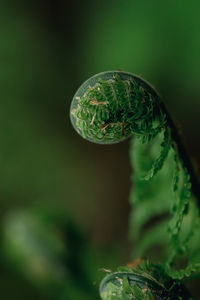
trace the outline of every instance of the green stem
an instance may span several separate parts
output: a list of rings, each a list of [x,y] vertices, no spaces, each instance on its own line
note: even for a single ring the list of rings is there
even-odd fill
[[[192,164],[184,144],[183,143],[177,128],[174,123],[167,110],[164,104],[165,103],[162,103],[163,111],[165,111],[166,116],[167,120],[167,124],[168,124],[171,130],[172,138],[173,142],[173,146],[176,150],[184,165],[187,169],[188,173],[190,174],[190,178],[192,186],[192,191],[195,196],[197,199],[199,209],[200,211],[200,184],[197,175],[196,175]]]

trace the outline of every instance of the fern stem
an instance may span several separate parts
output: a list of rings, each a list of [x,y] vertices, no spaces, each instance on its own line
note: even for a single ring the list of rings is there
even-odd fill
[[[192,186],[192,191],[196,198],[198,203],[199,211],[200,213],[200,183],[197,176],[195,172],[192,164],[185,146],[179,132],[172,119],[163,102],[161,103],[163,111],[165,111],[167,122],[169,126],[171,129],[171,131],[173,143],[174,148],[177,150],[178,154],[187,170],[190,175],[190,179]]]

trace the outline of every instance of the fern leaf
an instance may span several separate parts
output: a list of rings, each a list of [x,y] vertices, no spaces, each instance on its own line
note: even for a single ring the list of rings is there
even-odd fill
[[[181,187],[176,193],[176,202],[173,206],[172,213],[173,213],[173,217],[170,223],[169,228],[172,238],[172,244],[175,249],[175,252],[182,252],[183,248],[180,242],[179,241],[179,233],[181,229],[181,226],[183,221],[184,215],[187,215],[189,203],[189,200],[191,196],[191,186],[190,177],[186,168],[182,168],[182,180]]]
[[[145,298],[144,299],[145,296],[141,289],[136,285],[134,285],[132,289],[133,289],[134,295],[133,299],[136,300],[144,300]]]
[[[189,277],[198,270],[200,270],[200,263],[195,263],[197,264],[189,264],[186,268],[178,270],[176,270],[168,265],[166,265],[166,271],[167,273],[171,278],[180,280],[185,279]]]
[[[172,144],[170,130],[167,128],[164,133],[164,139],[162,143],[161,144],[161,151],[159,157],[153,162],[151,170],[144,176],[140,179],[148,181],[149,180],[161,169],[164,163],[169,151]]]

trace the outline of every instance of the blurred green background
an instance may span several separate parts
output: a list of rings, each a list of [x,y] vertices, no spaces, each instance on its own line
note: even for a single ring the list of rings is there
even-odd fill
[[[200,122],[199,118],[200,106],[200,1],[165,1],[125,0],[78,1],[0,0],[0,81],[1,105],[0,116],[1,132],[0,163],[1,169],[0,192],[1,197],[0,208],[1,227],[0,286],[2,299],[66,299],[98,299],[98,284],[103,275],[98,269],[103,268],[113,268],[129,261],[128,223],[129,215],[130,168],[128,154],[129,141],[111,146],[95,145],[84,140],[77,135],[70,124],[69,115],[69,106],[74,93],[84,80],[98,72],[117,69],[128,71],[142,76],[153,84],[163,97],[170,112],[182,130],[190,153],[197,166],[200,165]],[[68,275],[62,277],[71,283],[65,288],[51,282],[42,288],[38,282],[39,267],[32,270],[29,263],[24,263],[27,259],[43,267],[43,274],[49,273],[41,259],[49,250],[49,258],[56,257],[56,265],[64,264]],[[82,278],[88,276],[88,282],[84,285],[79,284]],[[67,236],[60,235],[60,227],[64,233],[67,226]],[[65,289],[64,296],[60,295],[59,289]],[[69,258],[67,263],[62,260],[65,255]],[[76,234],[70,235],[71,226]],[[68,250],[75,254],[68,256]],[[38,252],[34,261],[32,255]],[[60,246],[54,250],[55,244]],[[34,250],[26,250],[33,246]],[[17,255],[23,249],[23,254]],[[84,249],[80,248],[80,242]]]

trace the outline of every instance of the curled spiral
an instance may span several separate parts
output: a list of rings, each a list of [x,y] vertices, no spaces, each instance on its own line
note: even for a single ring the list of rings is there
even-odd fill
[[[141,78],[131,73],[119,71],[107,71],[95,75],[82,84],[74,96],[71,106],[70,113],[72,123],[76,131],[84,138],[92,142],[103,144],[111,144],[120,142],[133,135],[137,137],[136,141],[131,149],[131,160],[135,171],[133,180],[134,184],[134,190],[130,200],[133,205],[136,213],[138,205],[139,210],[145,209],[141,215],[144,217],[137,222],[141,227],[138,231],[139,235],[142,228],[149,220],[152,216],[159,213],[172,215],[172,221],[169,226],[169,230],[174,249],[174,253],[169,260],[172,262],[177,253],[183,248],[180,235],[183,218],[187,215],[191,194],[195,195],[196,199],[200,199],[200,186],[187,153],[176,128],[160,97],[152,86],[147,82]],[[163,198],[166,193],[165,187],[166,177],[160,172],[167,163],[168,166],[167,171],[168,182],[172,184],[172,188],[174,192],[175,199],[171,210],[169,205],[159,203],[159,210],[156,199],[156,186],[159,195],[159,188]],[[155,184],[152,180],[159,171],[160,173],[160,183]],[[145,202],[151,202],[150,206],[146,209]],[[152,181],[146,184],[140,183],[143,181]],[[135,223],[134,230],[139,227]],[[171,161],[167,160],[171,155]],[[154,151],[156,154],[151,157]],[[155,193],[153,192],[152,187],[154,187]]]
[[[143,275],[132,272],[115,272],[105,277],[101,283],[100,288],[100,294],[103,299],[117,299],[121,299],[122,295],[125,294],[133,297],[138,295],[142,300],[142,294],[144,297],[144,299],[152,299],[165,300],[169,299],[170,294],[165,287],[154,279],[146,275]],[[129,299],[135,299],[131,298]]]
[[[70,115],[72,123],[76,131],[85,139],[95,143],[104,144],[111,144],[120,142],[133,135],[137,137],[131,145],[130,156],[134,171],[132,179],[134,188],[130,196],[130,203],[134,205],[134,213],[131,217],[131,238],[137,240],[137,248],[135,257],[144,257],[153,246],[161,245],[161,256],[165,257],[164,270],[174,280],[187,278],[193,274],[200,273],[200,263],[199,256],[195,254],[197,258],[193,261],[192,254],[184,264],[179,263],[184,255],[189,254],[189,250],[194,253],[198,253],[198,248],[194,242],[199,234],[200,220],[198,213],[200,206],[200,185],[188,155],[182,142],[177,129],[158,94],[150,84],[141,78],[133,74],[120,71],[106,71],[98,74],[88,79],[77,91],[71,104]],[[107,286],[114,288],[114,293],[123,290],[123,284],[127,285],[131,293],[138,292],[129,288],[136,286],[143,290],[147,283],[150,291],[155,299],[177,299],[168,294],[167,290],[154,280],[133,274],[117,273],[106,277],[101,284],[100,291],[103,299],[115,299]],[[157,222],[151,222],[153,217]],[[147,230],[149,223],[151,227]],[[190,299],[183,297],[179,299]]]
[[[139,77],[130,73],[119,71],[106,71],[98,74],[88,79],[77,91],[73,99],[70,111],[71,119],[73,125],[76,131],[84,138],[95,143],[106,144],[118,143],[129,137],[133,134],[142,137],[143,141],[147,141],[153,137],[165,126],[166,120],[165,114],[160,103],[160,98],[150,84]]]
[[[160,270],[154,266],[151,266],[151,274],[153,269],[155,273],[153,276],[141,270],[129,268],[124,268],[124,270],[118,271],[110,274],[105,277],[102,281],[100,287],[100,293],[102,300],[114,300],[129,299],[150,300],[154,299],[159,300],[165,300],[174,299],[186,300],[191,299],[188,290],[178,281],[174,281],[169,278],[166,274],[161,274],[161,270]]]

